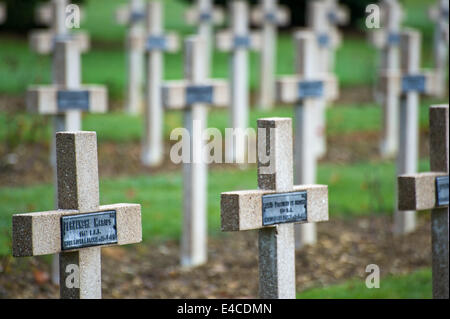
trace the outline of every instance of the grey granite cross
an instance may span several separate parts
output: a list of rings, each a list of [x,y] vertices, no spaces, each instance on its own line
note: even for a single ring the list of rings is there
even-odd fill
[[[398,206],[399,210],[432,210],[431,215],[432,251],[432,264],[433,298],[449,299],[449,174],[449,109],[448,105],[436,105],[430,107],[429,113],[430,123],[430,164],[431,172],[414,174],[407,174],[398,176]]]
[[[60,254],[60,298],[101,298],[101,247],[137,243],[142,241],[141,212],[140,204],[123,204],[99,205],[99,186],[97,156],[97,144],[95,132],[60,132],[56,134],[57,158],[58,210],[12,215],[12,249],[14,257],[21,257],[54,254]]]
[[[259,230],[259,294],[261,298],[295,298],[296,294],[294,227],[294,223],[314,223],[328,220],[328,187],[324,185],[293,185],[293,157],[292,120],[288,118],[266,118],[258,120],[258,136],[257,140],[258,156],[258,189],[227,192],[221,194],[221,225],[222,231],[230,231]]]

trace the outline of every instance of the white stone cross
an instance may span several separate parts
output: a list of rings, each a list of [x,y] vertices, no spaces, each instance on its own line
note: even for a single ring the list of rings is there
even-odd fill
[[[203,136],[207,122],[207,106],[215,106],[226,107],[229,103],[229,88],[226,80],[211,80],[206,77],[205,50],[206,41],[200,36],[190,36],[185,41],[185,80],[177,81],[167,81],[163,86],[163,105],[168,109],[184,110],[184,128],[189,132],[190,140],[190,158],[189,163],[183,163],[184,184],[183,205],[184,215],[181,244],[181,265],[185,267],[197,266],[206,262],[207,258],[207,221],[206,210],[207,180],[207,164],[205,160],[205,140]]]
[[[198,29],[196,33],[205,39],[205,48],[206,52],[204,55],[206,67],[206,76],[209,77],[212,57],[211,59],[213,36],[213,29],[214,25],[219,25],[223,23],[225,17],[224,12],[221,8],[213,6],[213,0],[195,0],[196,4],[188,9],[185,13],[185,18],[186,22],[190,25],[197,25]]]
[[[432,268],[433,298],[444,299],[449,299],[449,180],[449,109],[448,105],[436,105],[430,107],[429,113],[430,125],[430,164],[431,172],[424,173],[400,175],[398,178],[398,206],[399,210],[431,210],[432,256]]]
[[[259,297],[264,298],[275,298],[290,299],[296,297],[294,223],[314,223],[328,220],[328,187],[324,185],[293,185],[293,159],[292,120],[288,118],[266,118],[258,120],[258,136],[257,141],[258,153],[258,189],[227,192],[221,194],[221,225],[222,231],[230,231],[259,230]]]
[[[320,138],[317,134],[317,119],[321,110],[319,107],[323,100],[335,98],[338,94],[337,78],[332,74],[324,73],[319,71],[319,61],[317,58],[317,44],[314,32],[305,30],[296,32],[295,35],[296,57],[296,69],[298,75],[281,77],[277,82],[277,98],[280,102],[295,104],[294,114],[295,113],[294,162],[295,171],[294,178],[294,183],[299,184],[314,184],[316,181],[317,142]],[[306,245],[315,244],[317,239],[315,223],[309,223],[296,225],[296,248],[299,249]]]
[[[419,32],[411,29],[406,29],[400,32],[400,72],[396,71],[384,71],[381,75],[381,83],[383,91],[387,91],[388,86],[400,99],[399,128],[399,150],[397,158],[397,175],[407,174],[411,174],[415,173],[417,169],[418,147],[418,121],[419,100],[420,94],[433,94],[435,87],[435,75],[433,72],[420,70],[421,36]],[[395,211],[394,232],[398,234],[404,234],[414,230],[416,227],[416,215],[415,211]]]
[[[99,205],[99,188],[97,154],[97,144],[95,132],[60,132],[56,134],[57,152],[57,172],[58,206],[57,210],[13,215],[12,220],[12,242],[13,256],[18,257],[59,254],[60,280],[60,297],[67,299],[92,299],[101,298],[101,247],[137,243],[142,241],[141,210],[140,204],[125,204]]]
[[[56,162],[56,146],[54,138],[54,134],[59,131],[77,131],[81,130],[81,120],[82,112],[104,113],[107,109],[107,91],[104,86],[94,85],[80,85],[81,73],[81,66],[80,55],[77,42],[66,38],[60,39],[56,38],[53,52],[52,71],[53,85],[45,85],[31,86],[27,92],[26,103],[29,111],[36,113],[53,116],[53,132],[50,156],[50,163],[54,169]],[[53,283],[57,284],[59,275],[58,274],[57,259],[55,258],[53,266],[52,279]],[[54,185],[56,185],[56,168],[54,171]]]
[[[429,18],[435,23],[435,27],[433,43],[434,71],[435,70],[437,78],[435,95],[441,98],[444,97],[447,89],[447,85],[446,81],[448,66],[448,57],[449,35],[449,0],[440,0],[435,5],[430,8],[429,13]]]
[[[230,122],[231,128],[243,131],[248,128],[249,123],[249,99],[248,76],[248,49],[258,50],[261,46],[260,33],[250,32],[248,26],[248,6],[245,1],[235,0],[230,3],[231,31],[227,30],[221,31],[216,34],[216,45],[219,50],[228,52],[232,51],[230,66],[230,74],[229,78],[231,91],[231,97]],[[245,134],[237,134],[233,143],[226,152],[228,157],[227,162],[244,163],[246,153]]]
[[[379,49],[381,54],[380,65],[379,67],[380,73],[394,74],[399,71],[400,34],[401,24],[404,14],[400,4],[395,0],[385,0],[380,3],[380,9],[382,28],[369,33],[371,42]],[[391,157],[396,155],[398,150],[398,129],[399,103],[397,91],[391,89],[391,85],[387,85],[385,92],[376,92],[376,95],[379,95],[382,103],[382,134],[380,146],[381,155],[384,157]],[[388,78],[387,81],[395,81],[395,78]]]
[[[40,54],[48,54],[53,51],[55,39],[57,37],[66,37],[72,39],[76,42],[79,47],[80,52],[85,52],[89,50],[90,46],[90,39],[88,33],[79,31],[75,33],[69,33],[66,27],[66,9],[68,4],[68,0],[52,0],[50,4],[46,4],[41,10],[38,10],[38,16],[45,21],[47,20],[46,16],[51,16],[48,21],[51,28],[48,30],[31,30],[29,39],[32,50]]]
[[[278,0],[260,0],[260,4],[255,8],[251,10],[251,23],[257,25],[262,26],[262,33],[260,67],[259,101],[258,106],[262,109],[270,109],[274,106],[275,96],[275,78],[276,72],[277,30],[278,26],[288,25],[290,18],[290,14],[288,8],[282,6],[278,6]]]
[[[320,1],[308,1],[306,21],[308,28],[312,30],[316,35],[316,39],[318,46],[318,51],[317,56],[319,68],[319,72],[334,73],[334,60],[335,50],[340,46],[341,40],[341,35],[336,26],[338,22],[342,23],[346,21],[346,10],[339,7],[332,1],[318,0]],[[325,98],[317,105],[318,111],[317,125],[317,130],[321,133],[321,137],[317,144],[317,155],[319,158],[326,154],[326,136],[325,132],[326,124],[326,108],[329,104]]]
[[[130,114],[136,115],[142,111],[143,99],[143,81],[144,59],[144,47],[142,46],[144,35],[145,6],[143,0],[130,0],[129,4],[121,7],[116,10],[116,22],[119,24],[128,26],[126,41],[128,74],[127,75],[127,85],[125,110]]]
[[[161,91],[164,75],[164,66],[163,55],[164,51],[171,52],[176,52],[179,48],[179,40],[177,35],[173,33],[164,33],[163,22],[163,9],[161,1],[152,1],[147,3],[146,16],[146,41],[144,45],[146,49],[147,64],[146,73],[146,100],[144,112],[144,132],[142,146],[141,160],[144,165],[149,166],[156,166],[162,163],[164,151],[163,140],[164,114]]]

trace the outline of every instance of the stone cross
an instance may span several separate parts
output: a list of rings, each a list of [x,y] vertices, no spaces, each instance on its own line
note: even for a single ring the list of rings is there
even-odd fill
[[[419,100],[420,94],[433,94],[435,87],[435,74],[432,72],[420,70],[421,36],[419,32],[411,29],[406,29],[400,32],[400,72],[390,71],[384,71],[381,75],[381,83],[383,91],[387,91],[387,87],[400,97],[399,130],[399,150],[397,158],[397,175],[410,174],[415,173],[417,169],[418,147],[418,116]],[[414,230],[416,227],[416,212],[407,210],[409,211],[395,211],[394,232],[398,234],[404,234]]]
[[[315,32],[318,48],[319,72],[334,73],[334,58],[335,50],[340,46],[341,40],[341,36],[336,27],[336,24],[345,22],[347,18],[346,10],[338,6],[332,1],[318,0],[320,1],[309,1],[307,8],[307,27]],[[322,135],[317,144],[317,156],[322,157],[326,152],[326,136],[325,132],[326,124],[326,108],[328,104],[326,98],[317,104],[318,112],[317,122],[318,124],[317,130]]]
[[[130,0],[129,4],[121,7],[116,12],[116,22],[119,24],[128,26],[126,41],[128,73],[127,78],[127,98],[125,109],[128,113],[134,115],[139,114],[142,110],[143,98],[142,94],[143,84],[144,54],[144,49],[142,45],[144,34],[144,29],[143,22],[145,18],[144,10],[144,4],[143,0]]]
[[[99,205],[99,189],[96,132],[60,132],[56,134],[57,154],[57,172],[58,206],[57,210],[13,215],[12,220],[12,248],[14,257],[21,257],[54,254],[60,254],[60,298],[75,299],[92,299],[101,298],[101,247],[137,243],[142,241],[141,212],[140,204],[125,204]]]
[[[431,210],[432,256],[432,268],[433,298],[444,299],[449,299],[449,109],[448,105],[438,105],[430,107],[429,113],[430,123],[430,164],[431,172],[424,173],[400,175],[398,178],[398,206],[399,210]]]
[[[76,42],[79,47],[80,52],[85,52],[89,50],[90,44],[90,39],[88,34],[84,32],[69,33],[65,25],[66,15],[66,8],[68,4],[68,0],[51,0],[51,4],[46,4],[43,9],[39,10],[40,14],[38,14],[39,20],[47,21],[51,27],[49,30],[32,30],[29,39],[32,50],[40,54],[48,54],[52,52],[54,47],[55,37],[66,37],[72,39]]]
[[[445,96],[447,86],[446,79],[448,67],[448,57],[449,35],[449,1],[445,0],[440,0],[435,5],[430,8],[429,13],[429,18],[435,23],[435,27],[433,43],[434,71],[435,70],[437,78],[435,95],[441,98]]]
[[[396,0],[385,0],[380,3],[380,9],[382,28],[369,33],[371,42],[380,50],[381,56],[379,70],[388,74],[396,74],[399,70],[400,34],[401,22],[404,14],[400,5]],[[380,146],[380,150],[383,157],[391,157],[396,155],[398,150],[398,125],[399,101],[397,92],[391,89],[391,85],[387,85],[385,91],[379,93],[384,93],[380,95],[382,106],[382,136]],[[396,81],[395,76],[387,78],[387,81]]]
[[[213,80],[206,78],[205,49],[206,42],[202,36],[189,36],[185,41],[185,80],[179,81],[167,81],[163,87],[163,105],[168,109],[184,110],[184,127],[190,135],[189,162],[183,162],[184,189],[183,200],[184,217],[181,244],[181,266],[186,267],[196,266],[207,262],[207,220],[206,216],[207,174],[207,164],[205,160],[205,141],[203,136],[207,122],[207,106],[219,106],[226,107],[229,103],[229,88],[226,80]]]
[[[265,118],[257,121],[258,131],[257,145],[258,151],[258,189],[228,192],[221,193],[221,225],[222,231],[230,231],[259,230],[259,297],[264,298],[279,298],[288,299],[296,297],[294,223],[314,223],[328,220],[328,187],[324,185],[293,185],[293,159],[292,120],[288,118]]]
[[[163,55],[164,51],[173,52],[177,51],[179,46],[179,40],[176,34],[172,33],[164,34],[163,21],[163,9],[161,1],[152,1],[147,3],[146,16],[146,40],[145,45],[147,62],[146,71],[146,99],[144,115],[144,132],[142,146],[141,162],[147,166],[156,166],[162,163],[164,150],[163,143],[164,110],[163,109],[161,90],[164,74],[164,66]]]
[[[81,130],[81,112],[106,112],[107,108],[107,91],[104,86],[92,85],[80,85],[81,73],[81,65],[79,49],[76,42],[66,38],[57,39],[56,37],[53,52],[53,62],[52,71],[53,85],[40,85],[30,87],[27,92],[26,102],[28,110],[34,113],[53,115],[53,132],[64,131],[77,131]],[[54,138],[52,138],[50,157],[50,162],[53,168],[56,166],[56,146]],[[53,266],[52,281],[57,284],[59,275],[58,274],[57,259],[55,259]],[[54,186],[56,184],[56,169],[54,169]]]
[[[186,22],[190,25],[197,25],[198,29],[196,33],[205,39],[205,48],[206,52],[204,55],[206,66],[206,77],[210,76],[211,58],[213,31],[214,25],[219,25],[223,23],[224,19],[224,13],[222,9],[218,7],[213,7],[213,0],[196,0],[196,4],[187,10],[185,14],[185,18]]]
[[[260,65],[260,79],[259,94],[260,94],[258,106],[262,109],[271,109],[273,106],[275,98],[275,81],[276,69],[277,31],[277,27],[280,26],[287,25],[290,20],[290,15],[289,11],[286,7],[278,6],[277,0],[260,0],[260,4],[251,11],[251,20],[252,24],[262,26],[262,37]]]
[[[296,63],[297,75],[281,77],[277,82],[277,97],[280,102],[295,104],[294,113],[295,113],[294,162],[295,171],[294,178],[294,183],[299,184],[314,184],[316,181],[316,168],[317,154],[315,146],[318,139],[316,133],[318,112],[321,111],[318,106],[323,100],[335,98],[338,94],[337,78],[332,74],[319,72],[319,61],[317,58],[317,52],[318,48],[314,32],[305,30],[295,33],[296,59]],[[317,239],[315,223],[308,223],[296,225],[296,248],[299,249],[306,245],[315,243]]]
[[[216,38],[216,45],[220,51],[232,51],[230,66],[230,77],[231,99],[230,122],[231,128],[244,131],[248,128],[249,120],[249,99],[248,76],[248,49],[256,50],[260,48],[260,35],[257,33],[250,33],[248,26],[248,4],[244,1],[236,0],[231,2],[230,6],[231,30],[222,31],[217,33]],[[246,149],[245,134],[238,134],[230,147],[226,152],[227,156],[231,156],[226,161],[231,162],[244,163],[245,159]]]
[[[0,3],[0,24],[2,24],[6,19],[6,6],[2,3]]]

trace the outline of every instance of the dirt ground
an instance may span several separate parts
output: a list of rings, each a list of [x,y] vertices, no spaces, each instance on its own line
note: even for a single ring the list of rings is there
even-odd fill
[[[123,247],[111,247],[102,249],[102,289],[104,298],[256,298],[258,294],[258,277],[257,230],[238,233],[230,233],[211,238],[209,242],[209,259],[207,264],[191,269],[182,269],[179,265],[179,243],[172,241],[153,243],[145,243]],[[419,268],[431,266],[431,240],[428,214],[422,214],[419,219],[419,228],[414,232],[402,237],[394,237],[391,231],[391,218],[374,216],[349,220],[332,219],[318,225],[318,243],[296,253],[296,281],[297,291],[341,282],[353,278],[360,278],[363,286],[366,275],[365,268],[367,264],[377,264],[380,268],[382,276],[408,273]],[[0,298],[58,298],[60,289],[49,282],[49,264],[41,257],[14,258],[6,257],[0,259]]]

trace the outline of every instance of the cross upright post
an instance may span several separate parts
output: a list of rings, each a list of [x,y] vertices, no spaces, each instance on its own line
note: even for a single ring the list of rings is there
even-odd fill
[[[435,105],[430,107],[429,111],[430,127],[430,164],[431,172],[411,174],[406,174],[398,176],[398,206],[399,210],[431,210],[432,257],[432,266],[433,298],[440,299],[449,299],[449,174],[449,109],[448,105]]]
[[[295,104],[294,112],[295,116],[294,161],[295,172],[293,181],[297,184],[314,184],[316,181],[316,165],[317,160],[316,141],[320,139],[317,135],[317,120],[320,110],[319,105],[323,100],[335,98],[338,94],[337,80],[333,74],[324,73],[319,71],[319,61],[317,58],[317,52],[318,48],[314,32],[305,30],[296,32],[294,36],[296,51],[296,76],[286,76],[282,77],[277,80],[277,100],[286,103],[291,103]],[[296,248],[299,249],[306,245],[314,244],[317,239],[315,223],[296,224]]]
[[[328,189],[326,185],[293,185],[293,161],[292,122],[291,118],[266,118],[258,120],[257,152],[258,156],[258,190],[250,190],[226,192],[221,194],[221,223],[222,231],[240,231],[258,229],[259,233],[259,298],[273,298],[291,299],[296,297],[295,280],[295,260],[294,223],[312,223],[328,220]]]
[[[141,242],[142,238],[141,215],[141,207],[137,204],[127,204],[99,205],[99,191],[96,132],[60,132],[56,134],[57,158],[57,175],[58,205],[57,210],[43,212],[16,214],[12,217],[13,256],[18,257],[59,254],[60,284],[60,297],[66,299],[96,299],[101,298],[101,247],[115,245],[122,245]]]
[[[51,0],[50,4],[43,7],[43,10],[39,10],[38,12],[44,12],[37,15],[51,26],[49,30],[32,30],[29,37],[30,45],[34,51],[40,54],[49,54],[53,51],[56,38],[67,38],[72,40],[78,44],[79,50],[83,53],[88,51],[90,47],[90,40],[89,35],[85,32],[70,33],[66,26],[66,9],[68,4],[68,0]]]
[[[205,39],[205,52],[204,56],[206,67],[206,76],[210,78],[210,69],[212,61],[211,55],[212,57],[213,29],[214,25],[218,25],[223,23],[224,19],[224,13],[222,9],[218,7],[213,7],[213,0],[196,0],[196,4],[192,7],[187,10],[185,14],[185,19],[188,24],[193,25],[197,25],[198,29],[197,34]]]
[[[447,89],[446,79],[448,67],[448,58],[449,36],[449,2],[446,0],[439,0],[435,5],[431,7],[428,13],[429,17],[435,24],[435,28],[433,38],[433,48],[434,68],[436,75],[436,88],[435,95],[440,98],[444,97]]]
[[[207,106],[222,107],[228,106],[229,100],[229,89],[226,80],[211,80],[206,77],[205,51],[204,47],[206,43],[202,36],[189,36],[185,41],[185,81],[167,81],[163,87],[163,103],[166,109],[180,109],[184,111],[184,127],[189,134],[189,161],[183,163],[183,209],[184,213],[183,220],[183,228],[181,242],[181,266],[186,267],[193,267],[205,263],[207,259],[207,213],[206,209],[207,181],[207,164],[205,160],[205,140],[204,133],[207,122]]]
[[[277,42],[277,30],[278,26],[288,25],[290,19],[290,15],[289,11],[286,7],[278,6],[278,0],[260,0],[258,6],[251,11],[251,23],[262,26],[261,45],[260,69],[259,101],[258,106],[262,109],[270,109],[274,107],[275,93],[276,58]]]
[[[142,110],[143,98],[142,94],[143,84],[144,49],[143,45],[144,29],[143,22],[145,17],[144,14],[145,8],[143,0],[130,0],[128,5],[119,8],[116,12],[116,23],[123,25],[127,25],[128,29],[126,38],[127,60],[128,69],[127,70],[127,98],[125,109],[129,114],[139,114]]]
[[[400,66],[401,74],[397,76],[396,81],[389,82],[393,90],[398,90],[400,95],[399,152],[397,158],[397,175],[410,174],[415,173],[417,169],[418,147],[418,120],[419,98],[420,94],[431,94],[434,90],[435,77],[433,73],[420,70],[420,57],[421,37],[418,31],[408,29],[400,32],[400,43],[401,57]],[[416,211],[406,210],[408,211],[395,211],[394,232],[398,234],[404,234],[414,230],[416,227]]]
[[[164,52],[176,52],[179,48],[179,40],[177,35],[173,33],[164,34],[163,21],[163,6],[161,1],[151,1],[147,3],[146,14],[146,37],[145,46],[147,62],[146,69],[146,91],[144,115],[144,132],[142,146],[141,162],[147,166],[156,166],[162,163],[164,153],[163,140],[164,114],[161,90],[164,77]]]
[[[381,93],[382,111],[383,116],[382,125],[382,136],[380,146],[380,150],[383,157],[391,157],[396,155],[398,151],[398,143],[399,103],[398,90],[393,89],[391,83],[396,81],[396,75],[399,71],[400,35],[401,22],[404,14],[400,5],[396,0],[383,0],[380,5],[380,9],[382,21],[382,29],[370,32],[372,42],[376,47],[380,49],[380,67],[379,65],[380,74],[385,73],[387,77],[386,81],[390,82]]]
[[[220,51],[232,52],[230,63],[230,74],[229,79],[231,92],[230,127],[234,129],[235,133],[233,143],[226,146],[227,162],[245,163],[246,150],[245,131],[248,127],[249,105],[248,78],[248,50],[252,49],[256,50],[260,48],[260,36],[256,33],[250,33],[248,25],[248,16],[249,14],[247,2],[240,0],[235,0],[230,3],[231,30],[227,30],[217,33],[216,38],[216,45]]]

